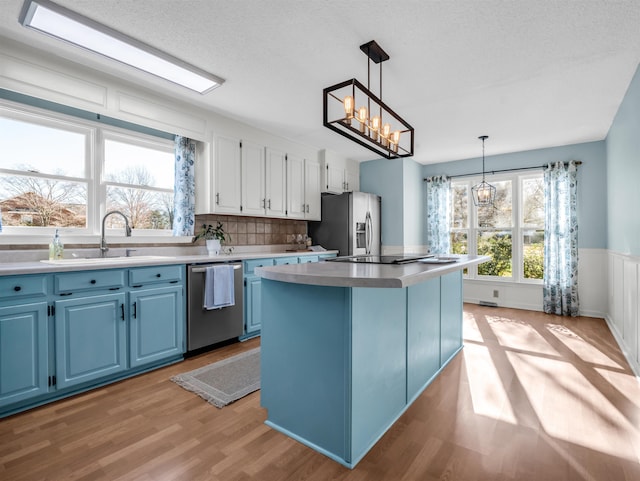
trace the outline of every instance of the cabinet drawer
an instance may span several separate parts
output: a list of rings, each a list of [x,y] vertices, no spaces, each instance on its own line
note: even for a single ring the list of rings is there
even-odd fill
[[[172,265],[168,266],[165,265],[161,266],[156,266],[140,268],[130,269],[129,274],[129,284],[134,287],[142,285],[157,283],[163,283],[175,281],[181,281],[183,278],[183,272],[184,266],[180,265]]]
[[[280,258],[275,258],[275,265],[299,264],[298,257],[282,257]]]
[[[299,259],[299,263],[314,263],[319,261],[319,257],[315,255],[307,255],[303,256],[300,256]]]
[[[254,274],[254,269],[258,267],[269,266],[274,265],[273,259],[267,258],[269,259],[258,259],[248,260],[244,261],[244,276]]]
[[[4,276],[0,278],[0,300],[12,299],[30,296],[44,296],[47,292],[47,287],[46,276]]]
[[[106,270],[87,271],[56,275],[54,278],[55,294],[102,289],[114,289],[126,287],[126,270],[118,269],[119,270],[104,269]]]

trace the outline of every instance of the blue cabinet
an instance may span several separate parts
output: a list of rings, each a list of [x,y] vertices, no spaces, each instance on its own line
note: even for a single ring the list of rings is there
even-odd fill
[[[280,257],[274,259],[274,265],[283,265],[298,264],[299,262],[299,258],[297,257]]]
[[[183,305],[182,287],[169,286],[143,289],[130,292],[130,319],[129,330],[130,352],[130,367],[137,367],[156,362],[169,357],[178,356],[184,353],[184,319],[182,315]]]
[[[43,300],[38,302],[14,303],[0,308],[0,407],[23,401],[47,393],[49,376],[48,367],[48,332],[47,303]]]
[[[262,301],[261,292],[261,278],[254,275],[245,277],[245,334],[250,334],[259,332],[261,328],[261,305]]]
[[[62,389],[119,373],[127,370],[127,353],[125,299],[125,293],[106,294],[83,296],[55,302],[56,385],[58,389]]]
[[[245,340],[259,335],[261,327],[261,278],[255,275],[254,270],[258,267],[269,266],[274,265],[274,258],[266,258],[264,259],[257,259],[247,260],[243,262],[244,285],[244,332],[240,339]]]
[[[168,359],[179,357],[185,352],[185,325],[183,280],[185,276],[185,265],[171,265],[134,268],[129,270],[129,284],[131,288],[129,296],[129,341],[130,345],[129,358],[131,368],[148,365]]]
[[[0,276],[0,416],[74,394],[83,390],[181,359],[185,351],[184,264],[135,268],[107,269],[40,275]]]
[[[240,339],[243,340],[259,335],[262,323],[261,313],[262,295],[261,278],[254,273],[255,268],[259,267],[277,265],[288,265],[302,263],[317,262],[324,258],[331,257],[335,257],[335,254],[324,254],[322,255],[311,255],[289,256],[271,258],[247,260],[244,263],[244,332]]]

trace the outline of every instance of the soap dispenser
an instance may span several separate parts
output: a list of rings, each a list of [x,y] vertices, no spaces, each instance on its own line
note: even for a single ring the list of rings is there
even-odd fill
[[[63,258],[63,251],[64,247],[59,236],[59,232],[57,228],[52,242],[49,246],[49,260],[57,260]]]

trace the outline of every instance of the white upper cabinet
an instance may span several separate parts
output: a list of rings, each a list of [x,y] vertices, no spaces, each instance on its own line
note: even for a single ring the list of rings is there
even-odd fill
[[[322,192],[338,194],[348,191],[359,191],[359,165],[355,162],[342,157],[335,153],[327,150],[322,150],[319,154],[319,160],[322,172],[322,181],[321,186]]]
[[[360,191],[359,180],[359,164],[353,161],[348,161],[344,176],[345,180],[345,191]]]
[[[268,148],[266,150],[266,182],[265,186],[266,200],[266,215],[270,217],[286,217],[286,155],[282,152]]]
[[[199,151],[196,161],[196,214],[213,213],[299,219],[320,220],[321,169],[319,162],[307,160],[300,156],[263,146],[253,142],[224,136],[215,136],[212,149],[204,148]]]
[[[305,164],[303,158],[292,155],[287,155],[287,216],[291,218],[304,219],[306,210],[305,193]]]
[[[265,147],[245,141],[242,141],[242,210],[245,215],[265,216],[265,200],[266,196],[265,189]]]
[[[304,218],[308,220],[321,220],[321,170],[320,163],[314,160],[305,159],[304,164],[304,174],[305,210]]]
[[[215,137],[215,157],[214,161],[215,169],[215,187],[213,211],[215,213],[240,214],[242,209],[241,202],[241,185],[242,181],[241,176],[241,155],[240,140],[226,137]]]

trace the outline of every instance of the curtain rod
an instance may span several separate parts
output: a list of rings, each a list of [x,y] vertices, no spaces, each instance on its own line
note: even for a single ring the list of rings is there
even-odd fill
[[[489,171],[485,171],[484,173],[485,175],[489,174],[493,174],[505,172],[509,172],[529,170],[543,169],[549,164],[545,164],[547,165],[528,167],[518,168],[497,170]],[[461,174],[448,176],[446,177],[453,178],[482,175],[483,172],[478,172],[477,173]],[[582,161],[575,161],[576,166],[582,165]],[[424,177],[423,181],[427,181],[429,179]],[[565,166],[569,164],[568,162],[564,162]]]

